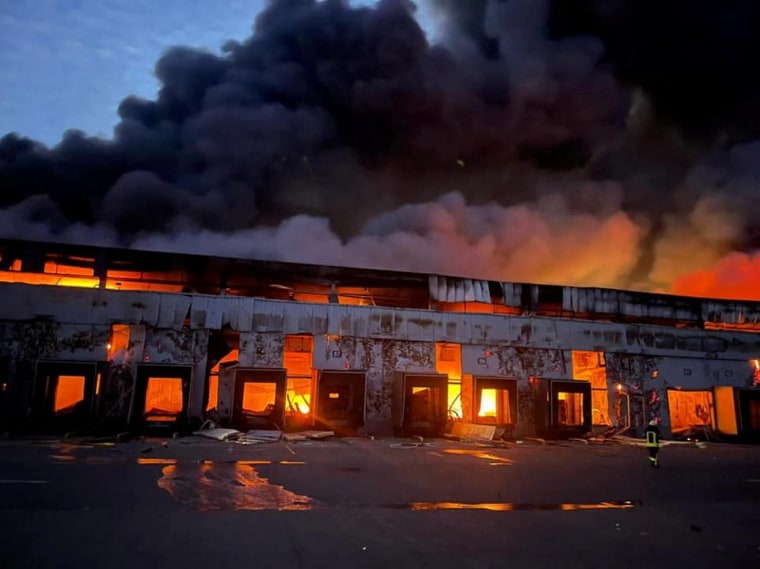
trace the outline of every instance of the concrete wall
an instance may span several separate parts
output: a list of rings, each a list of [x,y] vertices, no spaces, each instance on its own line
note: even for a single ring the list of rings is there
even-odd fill
[[[366,427],[373,432],[387,432],[391,425],[392,377],[397,371],[435,373],[435,342],[450,342],[462,345],[462,374],[517,378],[520,401],[519,421],[531,422],[534,394],[528,378],[572,378],[572,350],[604,351],[611,399],[619,382],[627,391],[652,401],[645,408],[646,417],[659,415],[667,428],[666,392],[668,388],[703,389],[716,385],[749,387],[754,379],[748,360],[760,357],[760,337],[756,333],[560,318],[442,312],[328,304],[315,304],[236,297],[82,289],[0,283],[0,353],[13,394],[6,398],[6,407],[24,408],[36,360],[105,361],[111,324],[130,324],[130,347],[125,353],[112,354],[104,398],[117,415],[124,412],[124,395],[138,363],[190,365],[194,371],[189,403],[191,416],[200,416],[203,410],[209,332],[225,329],[238,331],[241,367],[282,368],[283,348],[286,334],[306,334],[314,336],[313,368],[329,370],[360,370],[366,372]]]

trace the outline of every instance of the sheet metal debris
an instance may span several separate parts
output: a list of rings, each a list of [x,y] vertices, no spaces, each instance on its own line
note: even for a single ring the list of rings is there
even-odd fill
[[[278,430],[251,430],[245,433],[241,433],[237,440],[240,442],[275,442],[280,440],[282,436],[282,432]]]
[[[208,421],[192,434],[225,442],[233,442],[239,444],[255,444],[276,442],[282,440],[289,442],[311,440],[325,439],[334,436],[334,431],[329,431],[315,430],[292,433],[283,433],[282,431],[274,429],[255,429],[245,432],[230,428],[224,428],[218,427],[212,421]]]
[[[235,429],[223,428],[209,428],[196,431],[192,434],[221,441],[227,441],[236,439],[244,433]]]
[[[312,431],[304,431],[292,433],[284,433],[282,436],[283,440],[290,442],[295,442],[309,440],[318,440],[333,437],[335,433],[331,431],[310,430]]]
[[[496,434],[496,425],[485,425],[461,422],[457,422],[453,424],[452,433],[444,435],[447,438],[464,441],[492,441]]]

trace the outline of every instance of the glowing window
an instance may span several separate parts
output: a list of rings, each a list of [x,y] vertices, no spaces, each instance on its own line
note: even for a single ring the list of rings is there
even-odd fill
[[[312,382],[311,378],[297,379],[293,379],[289,378],[287,382],[287,387],[286,404],[287,412],[291,415],[306,415],[310,414],[311,402]]]
[[[583,394],[570,392],[558,392],[557,396],[558,402],[557,419],[558,425],[565,425],[578,426],[583,425]]]
[[[57,414],[64,414],[73,412],[76,405],[84,400],[85,376],[67,376],[63,375],[58,377],[57,387],[56,387],[54,403],[54,412]]]
[[[671,425],[671,432],[676,433],[688,430],[693,427],[714,426],[713,418],[714,412],[713,395],[712,391],[690,391],[668,390],[668,407]]]
[[[573,372],[573,379],[590,381],[592,389],[592,425],[611,425],[611,420],[609,414],[609,407],[608,386],[606,370],[606,364],[604,352],[574,350],[572,354]]]
[[[162,377],[150,377],[148,381],[145,398],[144,414],[149,421],[160,421],[168,419],[175,418],[182,412],[183,405],[182,378]]]
[[[505,389],[488,388],[480,389],[480,407],[478,413],[478,420],[483,422],[506,423],[511,423],[511,418],[509,400],[509,391]]]
[[[245,382],[243,387],[242,406],[242,411],[253,414],[267,414],[271,412],[275,405],[276,397],[276,383]]]

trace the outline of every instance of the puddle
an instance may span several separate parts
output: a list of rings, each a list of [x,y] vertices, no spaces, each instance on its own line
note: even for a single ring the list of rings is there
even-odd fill
[[[138,465],[172,465],[177,463],[177,459],[155,458],[138,458],[136,461]]]
[[[569,503],[547,504],[517,503],[469,503],[447,502],[420,502],[407,504],[391,505],[386,507],[397,509],[416,511],[451,510],[477,510],[500,511],[566,511],[589,510],[622,509],[630,509],[642,504],[637,501],[606,501],[597,503]]]
[[[465,449],[444,449],[443,452],[449,454],[472,456],[476,458],[491,461],[490,464],[494,466],[500,466],[513,464],[512,460],[483,450]]]
[[[258,475],[252,465],[239,462],[227,463],[217,463],[210,461],[199,463],[174,463],[164,466],[158,486],[169,493],[174,499],[199,511],[234,510],[308,510],[314,508],[314,501],[309,497],[296,494],[278,485],[269,484],[269,480]]]

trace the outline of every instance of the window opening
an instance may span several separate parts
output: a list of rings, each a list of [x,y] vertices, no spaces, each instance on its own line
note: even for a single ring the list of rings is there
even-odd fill
[[[169,420],[174,420],[181,413],[183,406],[182,378],[176,377],[149,377],[147,385],[145,399],[145,403],[143,413],[147,421],[159,422]]]
[[[572,353],[573,379],[588,381],[591,385],[592,424],[611,426],[612,422],[609,415],[609,396],[604,352],[574,350]]]
[[[66,414],[75,412],[77,405],[85,400],[85,376],[79,375],[60,375],[58,379],[55,393],[54,404],[54,410],[55,414]]]

